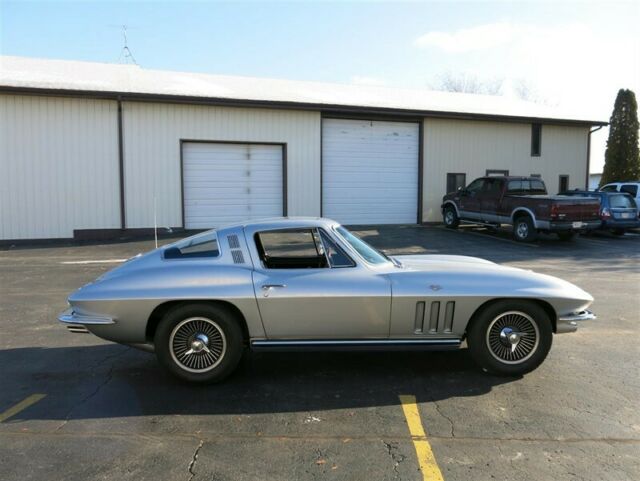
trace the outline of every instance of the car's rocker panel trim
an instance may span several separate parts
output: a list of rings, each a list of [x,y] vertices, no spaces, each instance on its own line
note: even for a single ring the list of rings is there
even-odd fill
[[[316,340],[306,339],[278,340],[259,339],[251,341],[251,350],[296,350],[300,349],[309,350],[406,350],[414,349],[425,350],[455,349],[459,348],[461,341],[459,338],[446,338],[442,339],[338,339],[334,340],[328,339],[320,339]]]

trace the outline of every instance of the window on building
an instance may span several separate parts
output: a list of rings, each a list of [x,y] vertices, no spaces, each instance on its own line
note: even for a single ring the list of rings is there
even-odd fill
[[[567,175],[560,175],[559,178],[559,193],[565,192],[569,190],[569,176]]]
[[[540,178],[542,177],[541,174],[530,174],[530,177],[536,178]]]
[[[457,191],[460,187],[464,188],[466,184],[466,173],[447,173],[447,188],[446,192],[448,193]]]
[[[542,124],[532,124],[531,135],[531,156],[541,156],[541,142]]]
[[[509,170],[490,169],[486,169],[486,176],[508,176],[509,174]]]

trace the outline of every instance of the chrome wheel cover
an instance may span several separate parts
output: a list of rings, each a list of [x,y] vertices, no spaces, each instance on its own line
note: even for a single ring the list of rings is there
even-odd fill
[[[529,228],[527,223],[525,222],[518,222],[516,230],[518,237],[523,239],[527,237],[528,236]]]
[[[169,340],[169,348],[172,359],[183,370],[194,373],[203,373],[214,369],[222,360],[226,352],[227,342],[224,332],[217,323],[210,319],[202,317],[193,317],[184,320],[177,324],[172,331]]]
[[[452,210],[451,209],[447,209],[445,212],[445,222],[448,226],[449,225],[453,224],[454,220],[454,214]]]
[[[502,363],[511,365],[523,363],[531,357],[536,351],[539,345],[540,335],[538,326],[531,316],[521,311],[510,311],[499,314],[489,325],[486,332],[486,343],[490,353],[496,359]]]

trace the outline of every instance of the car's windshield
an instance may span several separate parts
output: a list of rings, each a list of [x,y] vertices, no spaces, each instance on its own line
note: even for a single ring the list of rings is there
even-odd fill
[[[341,237],[349,244],[368,262],[372,264],[379,264],[391,261],[386,255],[380,252],[353,234],[345,228],[340,226],[335,229]]]

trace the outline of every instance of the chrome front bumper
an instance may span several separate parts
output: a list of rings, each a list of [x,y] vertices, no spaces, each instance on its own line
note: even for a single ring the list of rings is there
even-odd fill
[[[578,324],[580,321],[593,320],[597,318],[595,314],[587,310],[559,317],[557,322],[556,331],[557,334],[575,332],[578,328]]]
[[[88,325],[106,325],[115,324],[115,322],[112,318],[99,316],[87,315],[80,315],[72,310],[74,309],[70,308],[58,315],[58,320],[66,325],[70,332],[79,333],[87,333],[89,332],[85,326]]]

